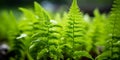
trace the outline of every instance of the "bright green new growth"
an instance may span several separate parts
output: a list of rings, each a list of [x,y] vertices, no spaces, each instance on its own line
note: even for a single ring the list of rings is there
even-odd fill
[[[119,60],[120,58],[120,47],[119,49],[120,45],[120,0],[115,0],[113,6],[112,10],[109,17],[109,23],[107,27],[109,27],[107,31],[108,31],[109,35],[109,39],[106,45],[106,48],[104,52],[95,59],[100,60],[104,60],[108,59],[115,60]]]
[[[40,21],[36,22],[38,26],[39,23],[39,25],[38,29],[34,29],[36,30],[40,30],[38,31],[34,34],[33,35],[32,37],[34,40],[31,46],[30,47],[30,51],[34,59],[42,60],[41,59],[43,60],[47,60],[48,58],[51,59],[55,59],[53,60],[60,59],[60,54],[59,56],[60,53],[57,46],[58,46],[58,43],[55,43],[60,39],[60,35],[59,37],[60,33],[56,30],[56,28],[60,28],[61,26],[54,24],[53,25],[50,21],[50,18],[48,14],[39,4],[35,2],[35,12],[37,13],[35,13],[38,18],[38,20]]]
[[[77,4],[77,0],[73,0],[72,6],[70,7],[70,11],[69,11],[67,19],[66,18],[68,25],[67,23],[66,34],[65,40],[68,40],[64,43],[67,43],[71,45],[70,51],[71,49],[70,53],[72,53],[71,57],[70,55],[69,58],[73,59],[77,60],[75,59],[80,59],[80,55],[81,57],[84,56],[89,58],[93,58],[89,55],[90,54],[86,52],[88,51],[85,52],[86,49],[84,49],[88,47],[85,45],[87,45],[85,41],[86,39],[85,40],[86,31],[87,30],[85,30],[87,25],[86,24],[82,17],[82,15]],[[81,52],[82,53],[79,53],[77,52]],[[83,55],[80,54],[83,53]],[[77,53],[77,55],[75,54]],[[85,54],[87,55],[84,55]]]
[[[119,60],[120,58],[120,40],[119,42],[120,36],[120,27],[119,29],[120,23],[120,11],[119,13],[120,7],[119,9],[120,2],[119,0],[115,0],[115,3],[112,10],[110,15],[108,19],[105,14],[100,14],[98,10],[96,9],[94,12],[94,17],[90,18],[88,15],[89,18],[87,22],[84,18],[86,16],[82,14],[77,4],[77,0],[73,0],[72,4],[68,13],[65,12],[62,16],[60,14],[56,14],[56,16],[55,17],[51,17],[49,13],[36,2],[34,2],[34,10],[30,10],[25,8],[19,8],[22,12],[23,13],[21,17],[21,18],[18,19],[17,22],[12,12],[8,13],[4,12],[1,14],[0,13],[0,18],[2,23],[0,25],[0,42],[2,42],[7,41],[10,46],[11,49],[9,50],[8,54],[13,54],[8,57],[11,60],[87,60],[95,60],[93,59],[100,60],[108,60],[110,59],[115,60]],[[110,27],[106,27],[107,24]],[[53,18],[55,19],[50,19]]]
[[[111,49],[110,49],[111,50],[111,56],[112,58],[110,58],[114,60],[114,59],[117,60],[120,59],[120,48],[119,48],[120,47],[120,8],[119,7],[120,7],[120,0],[116,0],[114,2],[113,8],[111,12],[110,17],[109,16],[110,24],[112,24],[110,25],[111,29],[112,29],[110,33],[112,35],[110,37],[113,39],[109,41],[112,43],[110,45],[111,46]],[[112,26],[111,25],[112,25]]]
[[[119,29],[120,23],[119,25],[120,19],[119,21],[120,17],[119,19],[120,13],[119,15],[120,11],[118,10],[120,10],[119,6],[120,8],[120,1],[119,0],[115,0],[114,3],[110,16],[109,20],[110,19],[111,26],[112,24],[111,29],[114,29],[110,31],[112,32],[110,33],[114,34],[111,36],[113,36],[119,37],[120,35],[120,31],[119,33],[120,27]]]

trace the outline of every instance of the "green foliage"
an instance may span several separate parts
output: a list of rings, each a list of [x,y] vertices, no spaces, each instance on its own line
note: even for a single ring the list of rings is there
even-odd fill
[[[4,11],[2,13],[1,11],[0,18],[1,20],[0,29],[1,27],[0,32],[0,42],[8,41],[11,42],[8,40],[12,38],[9,36],[16,34],[16,32],[13,32],[17,30],[17,26],[16,22],[15,17],[14,17],[12,12],[8,12]],[[5,36],[6,36],[6,37],[5,38]]]
[[[108,16],[105,14],[100,14],[98,9],[95,9],[94,12],[94,17],[89,17],[89,15],[84,15],[80,10],[77,4],[77,0],[73,0],[72,4],[68,13],[66,12],[62,13],[64,14],[57,13],[54,17],[49,14],[43,7],[36,2],[34,2],[34,10],[30,10],[26,8],[19,8],[19,10],[23,13],[17,21],[16,18],[12,12],[7,12],[9,13],[3,11],[0,15],[1,22],[0,27],[0,42],[7,42],[10,46],[11,49],[9,50],[8,55],[10,55],[9,58],[11,60],[95,60],[93,59],[100,60],[110,60],[108,59],[115,60],[119,60],[120,58],[120,43],[119,39],[120,39],[119,16],[119,9],[120,11],[119,6],[120,1],[116,0],[112,10],[110,14],[110,16]],[[85,20],[84,18],[85,16]]]
[[[115,60],[119,60],[120,58],[120,47],[119,49],[120,46],[119,41],[120,43],[119,39],[120,41],[120,26],[119,28],[120,24],[119,25],[120,21],[120,10],[119,12],[120,8],[119,9],[120,5],[120,1],[119,0],[115,0],[113,6],[112,10],[109,17],[109,21],[107,22],[109,22],[107,27],[109,28],[107,30],[109,34],[108,37],[108,42],[106,42],[107,44],[106,43],[106,48],[104,52],[105,53],[103,53],[95,59],[100,60],[107,60],[105,59],[109,60],[107,59]]]
[[[69,58],[73,59],[77,60],[75,59],[80,59],[80,56],[78,58],[74,58],[72,57],[77,57],[77,56],[73,54],[76,54],[77,51],[81,51],[83,54],[83,56],[87,56],[87,58],[89,54],[84,55],[84,51],[83,53],[82,51],[86,50],[87,46],[86,47],[87,43],[86,44],[85,39],[87,41],[85,38],[86,33],[87,29],[86,31],[87,26],[85,22],[82,17],[82,15],[79,10],[79,7],[77,5],[77,0],[73,0],[73,2],[67,17],[67,19],[66,17],[67,23],[66,28],[67,26],[66,30],[65,39],[65,44],[67,44],[71,45],[70,52],[71,54],[72,52],[72,56],[70,53],[71,56],[66,57]],[[64,53],[67,54],[67,52]],[[80,53],[81,57],[82,55]],[[66,50],[68,50],[67,48]]]

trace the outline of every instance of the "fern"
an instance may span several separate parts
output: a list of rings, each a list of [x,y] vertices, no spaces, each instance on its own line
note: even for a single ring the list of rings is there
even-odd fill
[[[35,29],[34,30],[38,31],[34,33],[32,37],[33,41],[33,43],[31,45],[30,49],[29,49],[31,54],[34,60],[35,59],[39,60],[44,59],[42,60],[50,59],[54,59],[54,60],[58,59],[59,56],[57,56],[59,52],[58,49],[58,44],[60,43],[57,43],[60,38],[60,34],[61,33],[57,32],[56,28],[57,29],[62,26],[54,24],[51,23],[53,22],[49,22],[53,20],[50,20],[50,18],[48,14],[39,4],[35,2],[34,4],[35,8],[35,13],[38,18],[37,20],[39,20],[35,23],[38,23],[35,25],[39,26],[38,29],[33,28]],[[55,54],[53,50],[52,52],[53,49],[57,52]],[[52,54],[53,53],[53,55],[49,55]]]
[[[93,59],[100,60],[110,60],[108,59],[115,60],[119,60],[120,58],[120,43],[119,38],[120,40],[120,34],[119,29],[120,31],[119,24],[120,26],[119,21],[120,17],[119,12],[120,9],[119,8],[120,1],[119,0],[115,0],[112,11],[111,12],[109,17],[106,16],[108,15],[102,14],[101,15],[97,9],[94,12],[95,17],[89,17],[88,19],[84,19],[83,16],[84,16],[80,10],[77,4],[77,0],[73,0],[72,4],[68,13],[64,12],[63,14],[58,13],[54,16],[52,16],[40,5],[36,2],[34,2],[34,10],[30,10],[26,8],[19,8],[19,10],[23,13],[17,21],[16,22],[16,18],[12,12],[8,12],[4,11],[0,14],[1,23],[0,24],[0,42],[5,43],[3,42],[7,42],[10,46],[11,49],[9,51],[7,56],[9,60],[87,60],[95,60]],[[89,20],[90,21],[85,21],[85,20]],[[105,26],[108,25],[107,27]]]
[[[28,46],[26,45],[29,45],[29,41],[26,41],[29,39],[24,39],[27,37],[24,36],[22,37],[23,34],[20,35],[22,36],[20,36],[15,39],[14,38],[13,44],[14,44],[11,51],[9,52],[13,54],[12,57],[13,58],[15,59],[13,60],[27,60],[25,59],[29,60],[33,60],[32,59],[28,51]],[[24,42],[24,40],[25,40],[25,41]]]
[[[120,22],[119,20],[120,18],[119,19],[120,14],[119,16],[120,11],[119,13],[120,8],[119,10],[120,4],[119,5],[120,1],[119,0],[115,0],[114,2],[113,9],[112,9],[109,19],[110,17],[110,22],[112,26],[111,27],[112,30],[111,31],[112,36],[110,37],[112,38],[111,43],[111,49],[110,49],[112,53],[111,54],[112,58],[110,59],[115,59],[119,60],[120,58],[120,49],[118,48],[120,45],[117,43],[119,43],[119,39],[120,35],[118,34],[120,34],[119,30],[120,30],[119,26],[120,26],[119,22]],[[117,47],[117,52],[116,50]],[[116,57],[116,55],[117,55],[117,56]]]
[[[2,13],[1,11],[0,17],[1,21],[0,28],[0,42],[11,42],[10,40],[14,39],[13,38],[12,34],[13,35],[16,35],[17,33],[13,31],[17,31],[17,24],[14,16],[13,15],[12,11],[8,12],[7,11],[3,11]],[[8,43],[10,44],[12,43]]]
[[[97,8],[96,10],[95,8],[94,13],[94,18],[92,18],[92,20],[89,25],[89,29],[87,33],[89,40],[90,38],[91,44],[89,46],[91,45],[92,46],[90,50],[89,49],[89,53],[93,56],[91,57],[95,58],[100,54],[103,52],[105,45],[104,47],[107,37],[108,37],[106,32],[106,28],[105,30],[106,26],[107,18],[105,14],[100,14]]]
[[[35,6],[35,11],[37,15],[36,16],[38,16],[38,18],[40,18],[40,19],[38,19],[38,20],[35,25],[37,25],[38,27],[41,27],[40,29],[38,28],[38,29],[36,29],[34,28],[35,30],[38,30],[39,29],[39,31],[34,33],[34,35],[32,36],[32,39],[35,39],[35,40],[33,40],[34,44],[31,45],[30,52],[33,58],[33,59],[37,59],[37,55],[39,52],[41,52],[40,50],[43,49],[47,48],[48,51],[48,41],[49,41],[49,38],[48,38],[49,27],[48,24],[49,24],[49,21],[50,20],[49,17],[45,14],[45,11],[42,10],[42,7],[40,7],[38,3],[35,2],[35,5],[34,6]],[[39,45],[40,44],[46,43],[44,45]],[[40,38],[36,38],[36,37],[40,37]],[[37,41],[37,42],[34,42],[34,41]],[[43,29],[42,27],[44,27]],[[42,42],[44,42],[42,43]],[[39,10],[39,11],[38,11]],[[48,21],[48,22],[47,21]],[[47,45],[46,44],[47,44]],[[47,51],[46,51],[47,52]],[[34,53],[33,53],[34,52]]]
[[[28,51],[29,43],[30,43],[30,41],[26,34],[20,32],[20,30],[17,27],[16,30],[13,30],[17,32],[13,35],[10,36],[13,37],[11,44],[12,44],[11,50],[10,50],[9,54],[13,54],[10,57],[13,58],[14,60],[21,60],[22,59],[22,60],[26,60],[27,59],[27,60],[32,60],[32,59]],[[18,27],[17,23],[15,23],[15,21],[13,21],[14,23],[13,23],[15,26]],[[14,15],[11,15],[11,16],[14,16]],[[14,17],[11,17],[15,19]],[[12,14],[12,13],[11,13]],[[14,36],[14,37],[13,37]]]
[[[120,20],[119,16],[120,18],[120,13],[119,15],[120,11],[119,13],[120,8],[119,10],[120,5],[120,1],[119,0],[115,0],[113,6],[112,10],[109,17],[109,29],[108,27],[109,31],[108,29],[109,33],[109,39],[106,45],[106,49],[103,53],[103,55],[102,53],[99,57],[98,55],[98,60],[102,60],[100,59],[104,60],[108,59],[115,60],[119,60],[120,58],[120,50],[119,45],[120,47],[119,43],[120,31],[119,25],[120,27],[119,21],[120,23],[119,18]],[[109,51],[110,52],[109,55],[105,52],[108,52]]]
[[[87,50],[83,48],[87,46],[85,46],[86,44],[84,40],[84,36],[86,33],[86,29],[85,31],[86,24],[84,20],[82,19],[82,15],[79,10],[79,7],[77,5],[77,0],[73,0],[73,1],[72,5],[68,14],[68,19],[67,17],[68,22],[66,34],[66,37],[65,37],[67,41],[66,44],[68,44],[72,46],[70,53],[75,54],[76,51],[80,51]],[[71,56],[66,58],[68,58],[75,59],[73,57],[75,56],[71,55],[69,55]],[[85,56],[87,56],[86,54]]]

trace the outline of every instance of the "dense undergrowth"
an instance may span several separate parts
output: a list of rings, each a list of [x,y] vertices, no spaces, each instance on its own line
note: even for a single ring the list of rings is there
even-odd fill
[[[0,15],[1,22],[0,23],[0,42],[3,43],[7,43],[10,47],[5,59],[8,60],[119,60],[120,58],[120,33],[120,20],[119,22],[120,16],[120,2],[119,0],[115,0],[113,6],[111,13],[108,15],[104,14],[100,14],[98,9],[97,8],[94,12],[94,17],[89,17],[89,15],[85,14],[87,15],[82,14],[77,4],[77,0],[73,0],[73,2],[68,13],[66,12],[65,12],[62,14],[57,14],[53,17],[43,8],[36,2],[34,2],[34,10],[32,11],[28,9],[24,8],[18,8],[24,13],[19,17],[21,18],[16,19],[16,18],[12,12],[13,11],[9,12],[3,11]]]

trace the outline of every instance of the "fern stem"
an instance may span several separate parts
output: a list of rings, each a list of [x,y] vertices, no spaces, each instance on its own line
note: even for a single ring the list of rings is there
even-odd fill
[[[118,29],[116,28],[115,28],[117,24],[116,25],[117,21],[116,22],[117,18],[118,17],[114,16],[114,20],[113,21],[112,20],[113,24],[112,30],[113,28],[112,32],[112,36],[111,47],[111,57],[113,57],[113,52],[114,54],[113,50],[114,44],[113,46],[114,41],[116,38],[115,39],[116,34],[115,29]],[[117,1],[116,3],[117,0],[115,0],[114,3],[117,4]],[[118,7],[113,7],[116,8]],[[114,13],[114,10],[113,11]],[[116,13],[116,15],[117,15],[117,14]]]
[[[113,22],[113,27],[112,36],[111,47],[111,57],[113,57],[113,48],[112,50],[113,46],[113,40],[115,40],[114,36],[115,30],[115,24],[116,20],[115,22],[116,18]]]
[[[73,26],[72,24],[73,28],[73,36],[72,41],[73,39],[72,51],[73,52],[72,55],[74,54],[74,42],[75,30],[74,32],[75,28],[74,25],[75,27],[75,20],[73,18],[72,22],[73,20]],[[77,0],[73,0],[73,6],[76,5],[77,7],[76,3],[77,5]]]
[[[72,41],[73,39],[73,46],[72,44],[73,48],[72,46],[72,53],[73,51],[72,56],[74,53],[74,34],[75,32],[74,31],[75,27],[74,26],[75,20],[73,20],[73,36]]]
[[[47,50],[48,56],[50,54],[49,51],[49,34],[50,30],[49,32],[50,26],[49,27],[50,23],[49,25],[50,21],[49,19],[48,21],[47,28],[48,26],[47,31],[47,35],[48,33],[47,40],[47,48],[48,52]]]

